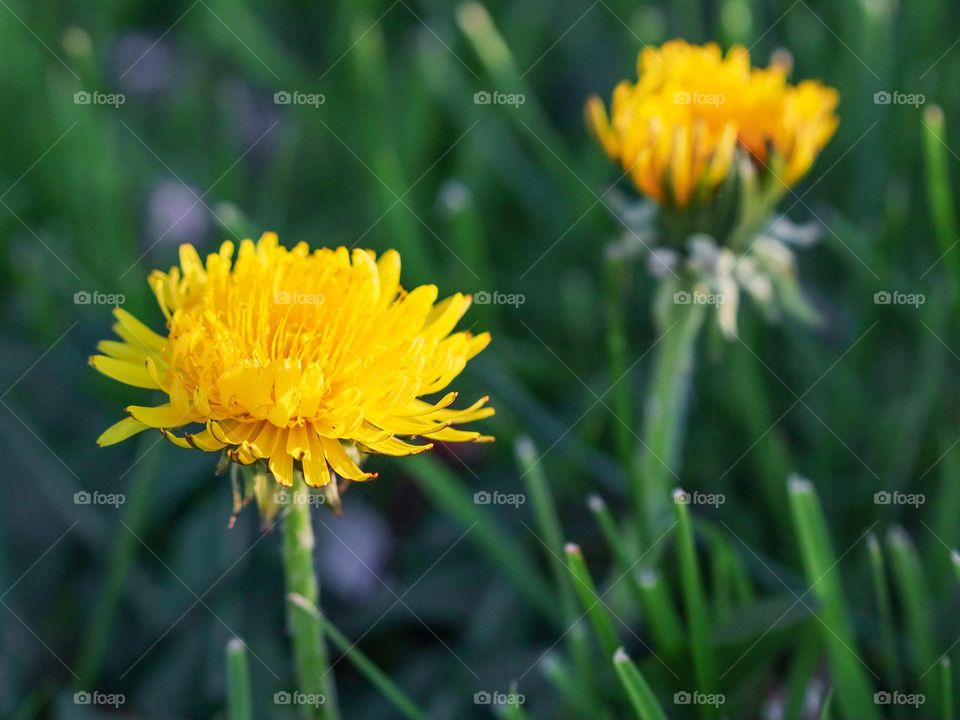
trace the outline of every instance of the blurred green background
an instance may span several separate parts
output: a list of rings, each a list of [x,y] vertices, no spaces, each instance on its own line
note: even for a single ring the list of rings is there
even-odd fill
[[[638,49],[674,37],[746,44],[759,65],[783,47],[794,55],[793,79],[820,78],[841,90],[840,131],[784,208],[793,219],[823,224],[822,242],[798,253],[804,288],[824,319],[819,328],[765,323],[751,307],[743,309],[741,342],[706,334],[690,405],[682,477],[686,489],[725,493],[726,503],[705,518],[743,542],[730,543],[762,588],[784,592],[766,565],[800,592],[804,588],[782,488],[792,470],[812,479],[825,506],[854,607],[870,593],[863,535],[903,522],[921,547],[935,594],[936,633],[946,649],[958,633],[947,548],[960,542],[957,383],[960,348],[952,270],[951,230],[932,221],[923,158],[924,111],[937,102],[946,112],[947,174],[958,175],[960,17],[946,0],[583,2],[490,2],[484,7],[431,1],[90,3],[7,1],[0,8],[0,131],[0,244],[3,304],[0,433],[5,469],[0,504],[0,717],[84,717],[111,710],[74,704],[77,688],[124,694],[123,716],[134,718],[222,718],[224,703],[223,645],[236,634],[250,647],[257,717],[294,717],[293,710],[272,704],[273,692],[294,689],[285,624],[278,532],[263,533],[252,509],[227,529],[232,507],[228,480],[212,476],[217,457],[175,449],[152,434],[100,451],[94,438],[144,394],[98,376],[85,362],[112,323],[103,295],[123,294],[125,308],[158,329],[163,321],[144,282],[149,269],[173,265],[181,241],[210,252],[222,241],[278,231],[282,241],[401,250],[405,283],[437,282],[443,295],[459,291],[518,294],[523,303],[474,305],[465,323],[494,332],[494,343],[455,384],[466,399],[489,393],[499,414],[482,425],[498,439],[494,445],[442,448],[430,461],[372,460],[382,477],[345,494],[346,518],[317,513],[318,565],[328,617],[436,718],[490,717],[473,693],[504,691],[517,679],[531,717],[571,717],[537,667],[564,630],[549,617],[558,604],[530,505],[474,506],[475,491],[526,492],[514,455],[517,437],[530,436],[563,521],[563,537],[581,543],[599,583],[611,560],[584,499],[599,492],[618,516],[627,503],[617,437],[639,423],[654,339],[649,303],[655,283],[638,263],[622,287],[612,287],[603,264],[605,246],[623,231],[611,210],[634,193],[588,137],[581,115],[585,98],[633,75]],[[345,660],[335,666],[345,718],[391,717],[386,705]],[[625,313],[630,367],[615,405],[606,317],[613,306]],[[779,691],[790,654],[757,651],[743,659],[763,697]],[[880,490],[925,493],[921,508],[875,505]],[[924,293],[921,307],[875,305],[875,292]],[[80,491],[125,494],[122,507],[76,503]],[[921,105],[877,104],[877,92],[923,95]],[[523,104],[482,103],[483,93],[522,94]],[[870,653],[870,620],[858,617]]]

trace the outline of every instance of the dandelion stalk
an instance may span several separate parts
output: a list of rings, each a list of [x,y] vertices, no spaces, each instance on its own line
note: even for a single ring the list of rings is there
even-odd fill
[[[360,673],[408,720],[427,720],[427,714],[372,661],[362,652],[327,618],[310,602],[305,597],[294,594],[289,597],[291,604],[298,612],[302,612],[315,619],[333,644],[337,646]]]
[[[659,327],[661,334],[657,349],[652,381],[645,405],[645,422],[640,467],[640,486],[633,488],[637,516],[645,535],[645,545],[654,542],[662,525],[666,523],[671,477],[677,479],[681,442],[685,421],[688,398],[694,370],[696,342],[704,320],[704,310],[702,305],[674,303],[667,308]]]
[[[322,625],[318,618],[297,610],[293,602],[288,602],[288,622],[294,650],[294,656],[299,688],[304,693],[324,697],[324,702],[315,707],[304,705],[305,711],[304,717],[310,720],[338,720],[335,684],[327,653]],[[309,504],[295,497],[287,509],[283,521],[283,551],[287,594],[301,597],[313,606],[319,608],[319,586],[313,563],[314,539]],[[295,472],[294,494],[305,492],[301,475]]]
[[[228,720],[249,720],[253,719],[249,669],[249,664],[244,643],[238,638],[233,638],[227,643],[226,650],[227,680],[228,696]]]

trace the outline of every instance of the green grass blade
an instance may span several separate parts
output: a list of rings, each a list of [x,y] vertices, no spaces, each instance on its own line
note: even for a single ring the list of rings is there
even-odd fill
[[[612,655],[619,646],[612,619],[598,592],[587,567],[579,546],[573,543],[567,543],[564,549],[567,562],[567,567],[573,579],[573,586],[580,599],[581,604],[593,628],[604,654]]]
[[[943,657],[940,662],[940,684],[942,704],[942,720],[952,720],[955,718],[954,711],[954,690],[953,681],[952,662],[949,657]]]
[[[638,720],[668,720],[666,715],[643,676],[622,647],[617,649],[613,655],[613,663],[619,679],[629,699],[632,708]]]
[[[609,717],[602,705],[596,701],[595,695],[588,690],[579,672],[574,672],[555,654],[551,653],[544,657],[540,664],[543,675],[562,699],[562,706],[570,712],[570,717],[588,717],[600,719]]]
[[[245,644],[238,638],[233,638],[226,644],[226,654],[228,701],[228,720],[253,720],[249,666]]]
[[[943,254],[943,261],[950,270],[955,291],[960,281],[960,254],[954,246],[960,238],[956,209],[954,204],[949,171],[952,159],[948,157],[949,149],[946,143],[944,114],[940,106],[932,105],[925,109],[923,117],[924,154],[927,182],[928,201],[936,238]]]
[[[553,496],[532,440],[526,436],[521,436],[516,443],[516,455],[521,471],[521,478],[524,482],[530,498],[538,533],[547,550],[546,555],[553,574],[563,616],[563,622],[568,625],[576,620],[576,603],[567,570],[562,559],[563,547],[563,535]]]
[[[646,568],[636,574],[636,580],[639,590],[646,628],[652,637],[658,652],[669,665],[681,657],[686,635],[665,581],[659,571],[653,568]]]
[[[707,694],[715,694],[717,686],[716,660],[710,638],[711,621],[708,615],[708,607],[700,573],[700,569],[696,554],[695,539],[688,505],[680,501],[684,491],[677,489],[673,493],[675,513],[677,524],[677,548],[681,577],[681,582],[689,632],[690,649],[698,691]],[[716,707],[703,703],[700,707],[702,717],[716,717]]]
[[[628,550],[629,546],[606,503],[599,495],[594,494],[587,497],[587,504],[595,518],[613,557],[622,572],[629,572],[636,562],[632,561]]]
[[[827,650],[838,704],[844,717],[866,720],[878,720],[879,716],[873,701],[871,685],[855,649],[856,645],[850,622],[846,603],[836,566],[838,562],[835,557],[822,509],[812,484],[807,480],[794,476],[789,480],[788,489],[791,510],[799,542],[804,569],[811,586],[810,591],[821,606],[818,613],[820,621],[813,626],[820,632]]]
[[[895,584],[903,611],[910,659],[914,675],[920,677],[921,688],[927,696],[927,702],[938,705],[937,679],[933,671],[939,658],[935,650],[934,630],[932,622],[934,616],[930,601],[929,585],[915,547],[906,532],[901,527],[892,527],[888,532],[887,541]]]
[[[326,616],[319,612],[315,605],[298,594],[289,596],[290,603],[299,611],[310,616],[321,625],[322,629],[333,645],[337,647],[364,678],[368,681],[408,720],[428,720],[428,715],[383,671],[350,641]]]
[[[819,720],[832,720],[833,716],[832,710],[833,698],[833,689],[826,695],[819,716]]]
[[[867,538],[867,545],[872,579],[872,583],[879,622],[880,643],[886,678],[889,687],[896,688],[903,688],[896,645],[896,637],[892,611],[892,606],[888,588],[884,558],[881,546],[875,535],[871,533]]]

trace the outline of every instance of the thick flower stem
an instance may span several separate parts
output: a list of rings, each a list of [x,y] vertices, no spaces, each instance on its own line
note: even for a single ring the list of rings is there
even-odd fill
[[[299,690],[307,696],[313,696],[318,702],[301,704],[302,717],[312,720],[339,720],[334,679],[329,663],[322,626],[316,618],[296,610],[288,600],[288,621],[293,647]],[[319,609],[319,587],[313,563],[314,535],[311,520],[311,506],[305,501],[303,479],[296,473],[294,484],[295,501],[290,503],[283,520],[283,548],[287,595],[301,597]]]
[[[659,317],[660,335],[656,350],[653,373],[645,407],[645,425],[640,449],[640,472],[633,490],[635,506],[645,544],[649,545],[657,539],[667,523],[671,488],[678,483],[681,444],[691,383],[695,365],[695,352],[697,339],[704,320],[705,307],[692,301],[688,304],[677,303],[671,292],[671,297],[664,298],[661,304],[662,312]]]

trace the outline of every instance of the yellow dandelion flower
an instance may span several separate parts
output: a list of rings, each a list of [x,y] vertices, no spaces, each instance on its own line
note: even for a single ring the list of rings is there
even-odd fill
[[[129,417],[108,428],[97,441],[101,446],[115,443],[153,427],[176,445],[208,451],[225,450],[233,461],[246,465],[264,458],[278,483],[292,485],[295,465],[299,465],[309,486],[324,486],[333,473],[353,481],[375,477],[358,466],[353,451],[401,456],[430,450],[432,443],[409,443],[413,437],[455,442],[492,440],[481,433],[456,429],[457,425],[493,415],[485,396],[466,409],[453,409],[454,391],[433,402],[423,398],[445,390],[470,360],[487,346],[491,335],[452,331],[471,303],[471,297],[458,293],[438,303],[436,286],[424,285],[407,292],[400,287],[400,256],[392,250],[377,258],[371,250],[311,249],[304,242],[286,250],[273,233],[265,233],[258,242],[242,241],[234,261],[234,243],[226,242],[203,262],[192,245],[181,245],[179,266],[150,274],[149,282],[167,322],[167,335],[157,334],[121,308],[115,311],[118,341],[102,341],[90,363],[102,374],[129,385],[163,391],[168,401],[160,406],[129,406]],[[204,427],[179,435],[173,431],[197,423]]]
[[[637,64],[638,82],[622,81],[614,89],[609,117],[602,101],[596,95],[588,99],[586,111],[588,125],[610,158],[618,162],[640,191],[662,204],[682,208],[710,194],[731,172],[738,148],[750,154],[758,163],[772,166],[783,184],[790,186],[808,171],[820,151],[833,135],[838,124],[834,112],[839,98],[835,90],[813,80],[792,87],[787,81],[787,68],[776,63],[767,68],[751,68],[747,49],[736,45],[724,55],[716,44],[698,46],[676,39],[657,49],[647,48],[640,53]]]

